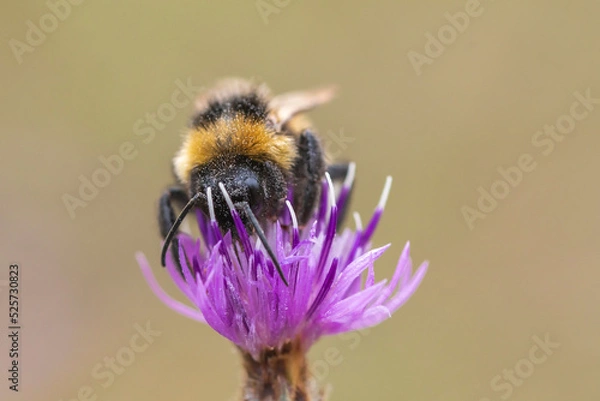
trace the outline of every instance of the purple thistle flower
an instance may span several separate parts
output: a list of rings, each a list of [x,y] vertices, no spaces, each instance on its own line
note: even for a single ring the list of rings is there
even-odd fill
[[[427,270],[427,262],[423,263],[413,275],[409,243],[405,246],[391,280],[376,281],[373,264],[390,246],[371,249],[370,241],[380,219],[391,187],[391,176],[387,180],[378,205],[366,228],[362,228],[358,214],[354,215],[357,228],[337,233],[338,211],[346,207],[354,176],[353,165],[336,200],[330,178],[324,181],[320,205],[306,228],[299,228],[290,200],[279,221],[263,228],[290,285],[285,285],[259,240],[248,234],[224,187],[219,187],[229,204],[239,239],[233,239],[231,233],[222,234],[213,214],[208,220],[198,209],[196,216],[202,238],[196,239],[185,233],[178,234],[180,246],[179,258],[182,262],[183,276],[171,254],[167,260],[167,270],[174,282],[194,306],[185,305],[167,295],[157,282],[144,255],[139,253],[135,256],[153,292],[168,306],[183,315],[209,325],[240,348],[251,380],[258,380],[267,372],[275,382],[281,373],[289,382],[274,399],[285,393],[295,400],[295,392],[308,392],[304,356],[309,347],[322,336],[342,333],[374,326],[390,317],[417,289]],[[246,386],[246,399],[263,399],[265,388],[263,384],[262,390]],[[287,371],[278,373],[275,361],[283,360]],[[321,399],[321,395],[314,395],[311,399]]]

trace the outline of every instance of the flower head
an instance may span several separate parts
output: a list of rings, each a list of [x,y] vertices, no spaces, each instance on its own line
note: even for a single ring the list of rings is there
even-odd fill
[[[198,210],[196,216],[201,238],[196,239],[185,233],[179,234],[179,257],[182,267],[180,271],[173,255],[169,255],[166,267],[172,279],[193,306],[184,305],[167,295],[158,284],[146,259],[141,253],[136,256],[151,289],[167,306],[188,317],[207,324],[256,359],[263,350],[280,348],[289,341],[296,341],[304,351],[321,336],[341,333],[373,326],[388,318],[415,292],[427,269],[427,263],[423,263],[413,275],[408,242],[405,246],[391,280],[376,281],[373,265],[389,246],[371,249],[370,240],[382,215],[391,185],[391,177],[387,179],[380,201],[366,228],[361,227],[360,219],[356,213],[356,230],[346,229],[340,233],[336,233],[339,211],[346,208],[355,170],[353,165],[336,200],[330,177],[323,183],[321,200],[312,220],[305,228],[298,227],[291,203],[286,201],[287,207],[278,221],[265,228],[266,235],[289,282],[288,287],[279,276],[271,259],[260,242],[246,231],[238,213],[231,204],[231,210],[238,236],[232,237],[231,231],[223,235],[215,218],[207,218]]]

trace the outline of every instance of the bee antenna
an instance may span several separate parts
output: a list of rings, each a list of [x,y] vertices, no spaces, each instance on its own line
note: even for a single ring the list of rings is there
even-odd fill
[[[164,241],[161,253],[161,263],[163,267],[166,265],[166,254],[169,247],[177,231],[183,220],[194,205],[200,196],[200,192],[193,197],[189,201],[182,210],[177,219],[171,227]]]
[[[251,209],[250,205],[246,202],[243,203],[243,208],[246,214],[249,218],[251,223],[255,229],[256,232],[260,240],[273,262],[282,280],[286,286],[289,286],[279,263],[272,249],[268,243],[265,235],[257,219]]]

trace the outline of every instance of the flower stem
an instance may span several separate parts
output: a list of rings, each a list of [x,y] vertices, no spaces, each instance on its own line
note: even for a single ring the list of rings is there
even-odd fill
[[[246,376],[242,396],[242,401],[326,401],[324,390],[320,389],[316,382],[308,373],[305,353],[300,341],[288,341],[279,349],[265,349],[255,358],[250,354],[241,350]]]

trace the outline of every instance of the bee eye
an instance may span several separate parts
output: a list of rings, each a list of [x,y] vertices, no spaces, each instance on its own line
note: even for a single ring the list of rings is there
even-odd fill
[[[255,205],[259,202],[261,198],[260,193],[260,187],[258,181],[254,178],[247,178],[244,182],[248,190],[250,204]]]

